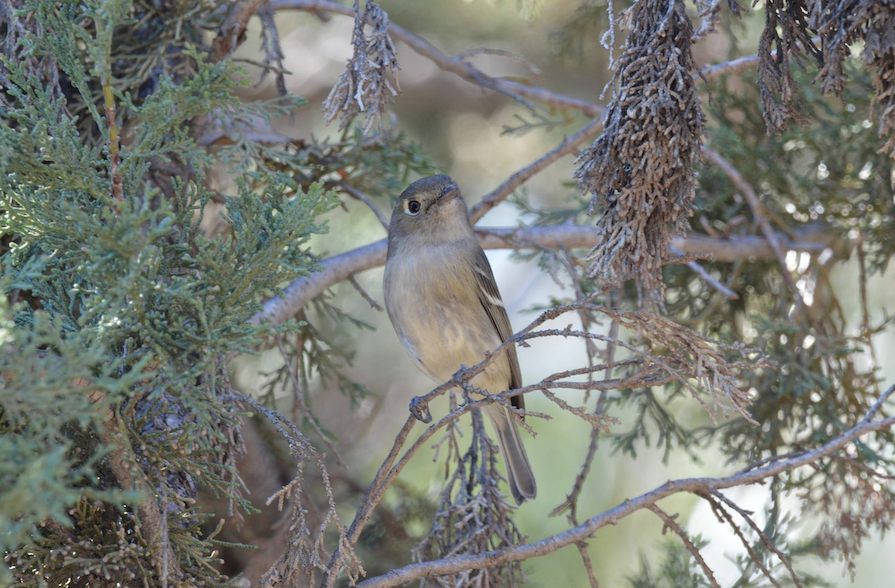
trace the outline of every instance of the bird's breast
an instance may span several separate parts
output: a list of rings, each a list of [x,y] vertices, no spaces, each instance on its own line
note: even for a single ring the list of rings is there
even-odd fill
[[[418,367],[436,381],[443,382],[451,378],[461,365],[473,366],[483,360],[485,352],[498,346],[501,342],[490,320],[478,300],[472,265],[465,267],[457,263],[456,257],[445,253],[444,248],[432,248],[409,252],[388,260],[384,280],[385,300],[388,313],[398,335]],[[489,374],[502,370],[501,365],[506,361],[501,358],[488,369]]]

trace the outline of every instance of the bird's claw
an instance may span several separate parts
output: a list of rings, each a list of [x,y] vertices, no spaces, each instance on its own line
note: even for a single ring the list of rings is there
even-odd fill
[[[427,424],[432,422],[432,416],[428,406],[428,402],[419,397],[414,397],[410,403],[409,409],[411,414],[418,420]]]

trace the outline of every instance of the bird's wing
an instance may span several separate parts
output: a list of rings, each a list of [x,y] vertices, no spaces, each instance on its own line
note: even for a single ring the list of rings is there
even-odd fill
[[[475,277],[478,288],[479,300],[494,326],[501,341],[505,341],[514,334],[488,260],[483,251],[479,250],[476,260],[475,271]],[[515,346],[511,345],[506,351],[511,371],[511,377],[508,390],[521,387],[521,373]],[[510,398],[513,406],[524,410],[524,398],[521,394]]]

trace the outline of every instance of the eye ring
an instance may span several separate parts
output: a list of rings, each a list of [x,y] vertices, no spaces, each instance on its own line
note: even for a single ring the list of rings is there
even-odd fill
[[[411,215],[416,215],[420,212],[422,207],[420,202],[417,200],[409,200],[407,203],[405,208],[407,213]]]

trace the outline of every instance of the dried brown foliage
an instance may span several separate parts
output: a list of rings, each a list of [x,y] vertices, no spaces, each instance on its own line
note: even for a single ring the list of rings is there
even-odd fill
[[[725,345],[664,317],[644,312],[624,312],[602,308],[601,310],[622,326],[637,333],[645,348],[651,350],[644,358],[644,373],[656,369],[655,377],[667,374],[687,389],[713,419],[717,419],[719,410],[725,417],[734,412],[751,423],[758,424],[749,414],[748,409],[752,402],[750,395],[739,387],[742,371],[772,367],[773,363],[756,350],[739,345]],[[701,392],[708,392],[710,397],[708,402],[701,396]],[[739,361],[734,361],[733,354],[743,358]]]
[[[605,210],[598,224],[602,239],[590,254],[590,273],[609,283],[623,276],[634,275],[648,291],[661,295],[663,288],[661,270],[671,236],[685,231],[695,187],[693,169],[702,141],[704,117],[692,74],[695,69],[691,48],[694,31],[682,0],[640,0],[623,15],[630,24],[631,30],[613,76],[614,90],[603,133],[579,158],[575,175],[581,188],[593,194],[591,211],[599,204]]]
[[[765,121],[770,131],[778,132],[786,128],[787,121],[794,119],[800,123],[805,121],[804,109],[799,98],[798,83],[793,79],[791,57],[804,66],[806,56],[811,55],[820,62],[821,58],[819,50],[813,45],[808,28],[808,17],[804,0],[770,0],[765,4],[766,24],[759,41],[759,62],[758,69],[762,104]]]
[[[766,24],[759,43],[759,78],[765,120],[770,131],[777,132],[785,129],[789,120],[805,123],[805,114],[798,96],[798,85],[791,72],[791,57],[804,68],[810,55],[820,66],[817,79],[823,92],[833,92],[839,96],[848,79],[843,67],[853,45],[863,42],[862,61],[867,71],[874,71],[875,103],[879,119],[879,134],[884,142],[880,152],[887,152],[895,158],[895,4],[891,0],[848,2],[844,0],[771,0],[766,3]],[[820,37],[820,46],[815,46],[814,34]]]
[[[856,2],[816,0],[809,2],[808,26],[820,35],[824,60],[818,79],[824,92],[834,92],[839,95],[848,79],[842,67],[849,54],[851,45],[863,41],[862,61],[866,69],[874,71],[875,105],[878,110],[879,124],[878,134],[885,142],[880,151],[887,152],[895,159],[895,3],[890,0],[865,0]]]
[[[580,274],[569,223],[560,239],[541,245],[544,252],[559,250],[575,287],[575,302],[551,308],[478,365],[458,371],[452,380],[422,398],[421,404],[453,387],[476,393],[468,381],[509,346],[541,338],[578,338],[588,354],[588,365],[551,374],[519,391],[543,394],[564,411],[592,425],[590,448],[567,500],[554,512],[570,511],[570,530],[527,543],[512,521],[512,508],[503,498],[497,454],[476,410],[491,402],[507,403],[507,393],[456,406],[414,440],[409,436],[415,420],[409,416],[347,530],[337,516],[336,496],[321,454],[294,424],[254,401],[234,394],[226,399],[265,415],[290,446],[295,476],[269,499],[288,511],[280,557],[264,578],[265,585],[335,585],[394,586],[415,579],[434,586],[514,586],[522,582],[521,561],[576,544],[596,586],[585,543],[596,530],[640,509],[651,509],[682,542],[714,586],[718,582],[687,529],[654,503],[681,491],[698,495],[741,542],[752,563],[776,586],[775,574],[747,536],[751,532],[800,585],[779,538],[759,528],[751,515],[718,490],[773,479],[776,486],[787,472],[806,472],[803,498],[822,515],[821,547],[851,561],[870,532],[891,528],[894,505],[883,485],[891,477],[885,467],[873,468],[855,455],[869,447],[878,453],[885,440],[857,439],[892,427],[894,417],[872,420],[894,392],[890,388],[870,409],[851,413],[834,408],[837,428],[814,430],[800,450],[756,461],[732,477],[677,480],[582,521],[576,503],[600,437],[614,423],[611,402],[668,384],[690,393],[714,418],[720,410],[733,415],[749,439],[761,436],[757,421],[776,436],[791,421],[782,419],[779,428],[758,407],[789,415],[778,398],[767,402],[774,385],[762,386],[756,396],[744,391],[748,373],[781,377],[764,355],[741,345],[727,345],[661,316],[623,309],[616,298],[607,306],[595,304],[594,286]],[[702,142],[704,115],[694,86],[691,44],[714,29],[722,8],[720,0],[694,0],[702,24],[695,33],[682,0],[638,0],[622,17],[632,28],[616,68],[605,133],[579,158],[578,180],[606,211],[598,224],[602,242],[591,252],[589,274],[604,279],[602,295],[632,275],[658,298],[664,290],[662,276],[671,237],[685,230],[694,192],[694,164]],[[811,40],[812,28],[821,34],[824,62],[819,78],[824,91],[840,92],[846,82],[842,64],[852,43],[865,40],[864,65],[875,69],[881,136],[891,136],[883,149],[895,152],[894,27],[892,1],[847,3],[804,0],[769,0],[758,59],[767,126],[777,131],[802,112],[790,66],[822,56]],[[387,15],[374,2],[354,2],[354,55],[324,104],[327,122],[339,117],[342,129],[365,111],[364,132],[381,123],[386,107],[397,93],[397,61],[390,31],[447,71],[531,105],[533,99],[593,116],[603,107],[509,80],[488,77],[460,56],[451,59],[400,27],[391,31]],[[417,451],[447,427],[449,477],[430,531],[415,552],[416,563],[377,576],[372,563],[368,580],[356,551],[363,531],[384,508],[382,498]],[[122,544],[115,559],[50,522],[46,534],[64,546],[45,553],[88,574],[110,577],[148,557],[146,548],[109,531],[102,540]],[[282,54],[273,20],[274,5],[251,0],[232,6],[216,40],[223,59],[240,42],[247,21],[256,10],[263,24],[264,72],[275,72],[282,91]],[[189,464],[145,457],[147,479],[160,497],[162,515],[184,511],[196,494]],[[137,406],[146,448],[183,439],[187,414],[173,397],[163,396],[166,406]],[[594,120],[555,149],[513,175],[472,210],[474,221],[539,171],[599,131]],[[338,459],[338,450],[309,410],[307,382],[300,354],[290,354],[280,345],[295,403],[293,420],[304,422]],[[711,159],[741,191],[785,273],[785,257],[754,188],[721,156]],[[3,52],[26,60],[55,89],[57,66],[18,51],[24,20],[10,19],[12,2],[0,2],[0,16],[10,20]],[[115,529],[110,513],[82,501],[79,519],[104,530]],[[352,279],[360,263],[345,271],[345,258],[324,261],[330,280]],[[227,429],[228,452],[215,463],[230,469],[242,443],[236,429]],[[459,449],[457,418],[471,412],[473,435],[467,451]],[[577,316],[583,328],[550,329],[543,324],[566,314]],[[293,7],[348,12],[348,5],[293,1]],[[706,270],[699,277],[724,296],[737,297]],[[167,544],[167,528],[143,523],[143,531]],[[840,369],[852,379],[831,385],[850,394],[857,380],[854,370]],[[345,181],[343,188],[375,209],[359,189]],[[736,240],[724,238],[741,259],[748,254]],[[384,249],[374,244],[362,255],[383,257]],[[512,230],[514,246],[524,246],[524,232]],[[174,565],[161,582],[180,577]],[[739,5],[729,1],[728,9],[738,17]],[[799,295],[791,274],[790,279],[790,295]],[[594,326],[609,322],[608,335]],[[580,391],[560,397],[554,390]]]
[[[467,451],[456,460],[455,468],[442,492],[440,506],[428,534],[414,552],[414,559],[421,562],[462,555],[472,555],[520,544],[523,539],[512,518],[513,507],[508,504],[500,487],[502,476],[498,470],[499,450],[486,434],[481,413],[477,411],[472,414],[472,439]],[[435,576],[423,579],[420,585],[444,588],[518,586],[523,580],[521,565],[517,561],[491,568],[468,569],[446,576]],[[460,454],[456,436],[457,430],[454,426],[448,433],[451,451]]]
[[[323,105],[325,121],[330,122],[337,117],[341,118],[339,129],[345,128],[359,113],[366,112],[366,117],[363,127],[365,133],[369,133],[375,126],[381,128],[387,105],[392,102],[400,90],[397,80],[397,72],[400,68],[397,60],[395,48],[388,31],[389,23],[387,14],[374,2],[368,0],[362,13],[359,7],[359,1],[354,0],[355,22],[352,43],[354,47],[354,53]],[[372,32],[365,31],[368,23]]]
[[[842,558],[853,577],[856,570],[856,559],[865,540],[871,540],[875,533],[884,533],[892,529],[895,518],[895,509],[889,493],[883,491],[882,485],[887,482],[891,485],[891,477],[887,476],[884,468],[870,468],[856,459],[856,454],[864,443],[849,447],[845,453],[821,467],[827,474],[808,481],[802,495],[808,511],[814,514],[822,521],[818,536],[818,547],[825,554],[836,554]],[[879,450],[878,444],[872,439],[868,439],[870,445]]]
[[[344,570],[353,584],[364,571],[347,539],[347,534],[336,510],[336,503],[330,478],[325,465],[325,455],[319,453],[294,423],[276,412],[265,407],[256,401],[240,394],[234,394],[233,399],[251,409],[265,416],[286,443],[296,466],[293,478],[267,500],[268,505],[275,503],[280,511],[288,510],[288,525],[285,548],[278,559],[262,579],[262,586],[286,586],[316,584],[325,573],[327,563],[332,554],[327,551],[326,545],[334,532],[336,547]],[[310,475],[308,466],[316,467],[316,475]]]

